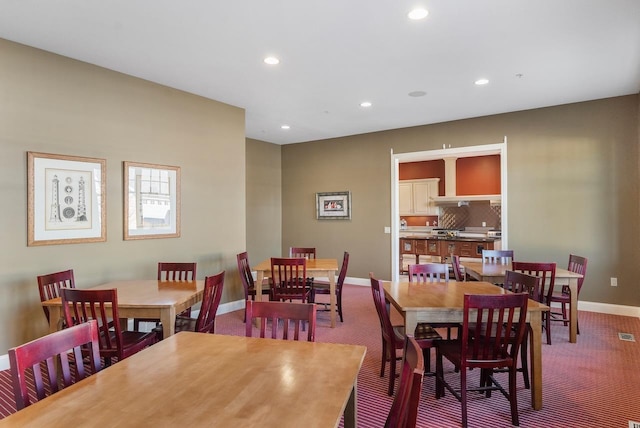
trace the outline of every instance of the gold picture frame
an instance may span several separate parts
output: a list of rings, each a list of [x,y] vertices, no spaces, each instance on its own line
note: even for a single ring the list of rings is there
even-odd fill
[[[180,167],[154,164],[124,161],[123,166],[124,178],[123,182],[124,208],[124,240],[131,240],[169,238],[180,237],[181,232],[180,221],[180,215],[181,200],[180,189],[181,171]]]
[[[27,152],[28,188],[28,235],[27,246],[52,245],[106,241],[106,159],[104,159],[33,152]]]

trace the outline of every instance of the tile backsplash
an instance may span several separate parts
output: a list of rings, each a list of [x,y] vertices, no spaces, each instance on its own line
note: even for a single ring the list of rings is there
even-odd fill
[[[440,206],[439,224],[438,227],[450,229],[463,229],[466,227],[482,227],[484,222],[486,226],[495,229],[501,229],[501,205],[489,203],[488,201],[477,202],[469,202],[469,205],[459,206]]]

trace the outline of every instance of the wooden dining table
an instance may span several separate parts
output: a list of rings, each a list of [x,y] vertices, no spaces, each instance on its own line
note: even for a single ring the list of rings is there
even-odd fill
[[[327,277],[330,285],[330,313],[331,327],[334,328],[336,324],[336,289],[335,274],[338,269],[338,264],[337,259],[307,259],[306,266],[307,277]],[[257,272],[256,289],[256,300],[262,300],[262,284],[264,279],[271,277],[271,260],[267,258],[252,268]]]
[[[188,332],[180,332],[12,415],[0,421],[1,426],[59,427],[151,426],[160,427],[178,426],[191,427],[318,427],[338,427],[344,414],[344,427],[357,427],[357,379],[366,351],[366,346],[267,339]],[[322,367],[322,374],[312,368]]]
[[[118,307],[118,313],[122,320],[138,318],[160,319],[163,325],[163,337],[167,338],[175,333],[175,319],[176,315],[202,300],[204,288],[204,280],[181,281],[147,280],[123,280],[110,282],[87,288],[92,290],[117,289]],[[42,302],[42,305],[48,307],[50,312],[49,331],[54,332],[59,328],[59,320],[63,317],[60,297]]]
[[[578,317],[577,312],[578,281],[583,275],[561,268],[556,268],[555,281],[555,287],[559,287],[563,285],[568,285],[570,292],[570,306],[569,339],[570,343],[577,343],[577,321]],[[504,283],[505,272],[512,269],[511,263],[505,264],[500,264],[476,262],[460,262],[467,273],[473,278],[479,281],[484,281],[494,283]]]
[[[444,282],[422,283],[398,281],[400,282],[383,282],[386,300],[400,312],[404,319],[405,331],[414,332],[418,323],[463,323],[464,294],[503,294],[511,292],[488,282],[465,281],[461,282],[453,281]],[[541,332],[541,312],[549,310],[548,306],[542,304],[529,298],[527,313],[527,321],[530,325],[530,348],[531,390],[532,407],[537,410],[542,409],[542,362],[541,349],[542,345]]]

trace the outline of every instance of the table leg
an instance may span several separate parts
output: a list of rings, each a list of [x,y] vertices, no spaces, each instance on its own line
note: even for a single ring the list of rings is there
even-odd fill
[[[578,320],[577,309],[578,303],[577,299],[578,293],[578,278],[569,278],[570,300],[570,315],[569,338],[571,343],[577,343],[577,326]]]
[[[175,307],[172,306],[168,308],[163,308],[161,311],[160,318],[163,328],[163,338],[165,339],[175,334],[175,320],[176,314]]]
[[[530,358],[531,380],[531,394],[532,406],[534,410],[542,410],[542,357],[541,353],[542,341],[542,330],[541,311],[536,311],[534,312],[530,312],[530,329],[529,333],[530,339]]]
[[[357,378],[354,382],[354,385],[349,397],[347,404],[344,411],[344,428],[357,428]]]
[[[263,270],[257,270],[257,276],[256,281],[254,285],[256,292],[255,300],[258,301],[262,301],[262,286],[264,279],[265,275]],[[256,318],[254,322],[254,326],[258,327],[260,326],[260,322],[259,318]]]
[[[59,324],[61,325],[62,316],[61,312],[62,308],[61,306],[49,306],[49,333],[53,333],[59,330]]]
[[[337,304],[336,299],[336,293],[335,272],[333,271],[328,271],[327,274],[329,280],[330,288],[330,302],[331,324],[331,328],[335,328],[336,324],[336,308]]]
[[[404,312],[403,314],[405,321],[405,333],[413,335],[417,326],[417,312],[415,311],[407,311],[409,312]]]

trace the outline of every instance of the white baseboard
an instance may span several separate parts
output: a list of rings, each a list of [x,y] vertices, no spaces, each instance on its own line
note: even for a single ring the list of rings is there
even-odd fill
[[[8,354],[4,354],[6,355],[0,355],[0,370],[6,370],[10,368]]]

